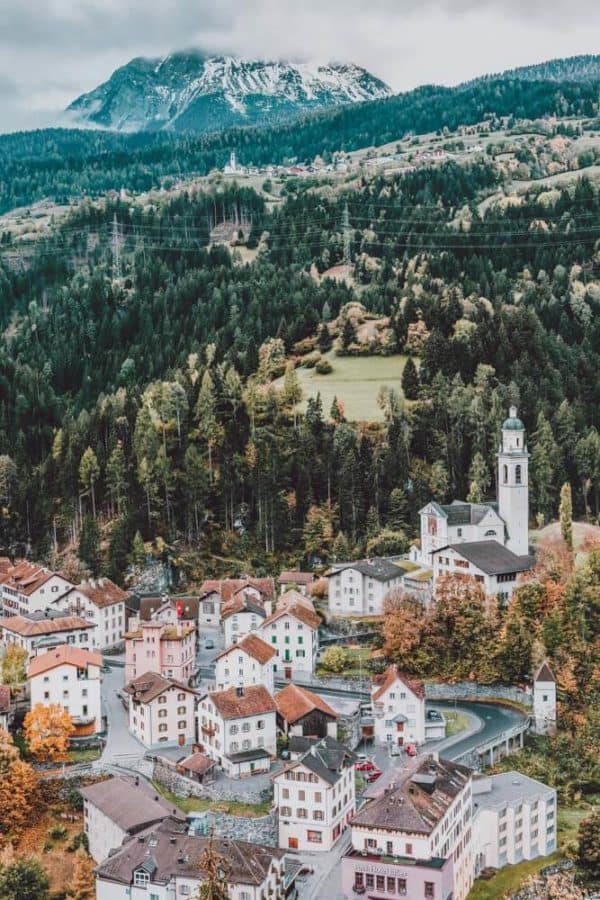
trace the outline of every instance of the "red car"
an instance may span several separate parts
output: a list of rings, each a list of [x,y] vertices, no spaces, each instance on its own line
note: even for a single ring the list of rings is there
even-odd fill
[[[367,783],[371,783],[375,781],[382,775],[382,770],[375,768],[366,775],[365,779]]]
[[[359,772],[371,772],[377,769],[376,765],[372,761],[368,760],[362,760],[355,763],[355,770]]]
[[[405,744],[404,747],[405,752],[408,756],[412,757],[416,756],[418,752],[416,746],[413,744]]]

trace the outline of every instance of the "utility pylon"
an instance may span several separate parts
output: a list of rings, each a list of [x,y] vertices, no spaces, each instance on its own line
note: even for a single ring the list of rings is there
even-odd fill
[[[350,265],[351,261],[351,231],[349,219],[349,213],[348,204],[345,203],[342,220],[343,240],[343,252],[344,264]]]
[[[113,276],[113,281],[119,279],[121,274],[120,261],[120,242],[119,227],[116,213],[115,212],[113,220],[111,244],[112,246]]]

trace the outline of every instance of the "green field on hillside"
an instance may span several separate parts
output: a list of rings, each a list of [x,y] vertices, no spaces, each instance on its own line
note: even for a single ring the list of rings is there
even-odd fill
[[[383,421],[383,412],[376,401],[381,386],[393,388],[402,395],[401,381],[403,369],[408,357],[404,355],[357,357],[346,356],[338,357],[333,350],[325,355],[333,367],[333,371],[327,375],[320,375],[313,369],[298,367],[296,371],[303,393],[303,400],[299,408],[304,411],[309,397],[316,397],[320,392],[324,413],[328,415],[335,396],[343,402],[346,418],[351,421]]]

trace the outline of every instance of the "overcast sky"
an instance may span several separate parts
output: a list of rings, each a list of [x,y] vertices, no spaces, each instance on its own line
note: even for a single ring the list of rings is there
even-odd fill
[[[72,99],[107,79],[113,70],[136,55],[162,56],[171,51],[195,47],[210,52],[225,52],[248,57],[348,61],[362,65],[400,91],[425,83],[453,84],[478,75],[561,56],[599,52],[600,3],[595,0],[459,0],[244,0],[0,0],[0,132],[50,124]]]

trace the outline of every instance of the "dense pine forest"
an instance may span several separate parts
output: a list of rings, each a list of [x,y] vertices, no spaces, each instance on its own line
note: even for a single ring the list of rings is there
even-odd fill
[[[522,80],[511,76],[483,79],[453,88],[426,86],[387,99],[346,106],[274,128],[238,128],[201,137],[164,133],[123,135],[109,132],[51,129],[0,136],[0,213],[48,197],[59,201],[83,195],[97,196],[111,189],[127,188],[137,193],[161,185],[164,181],[193,173],[202,175],[223,164],[234,149],[245,164],[266,165],[292,159],[312,160],[315,156],[385,144],[412,135],[481,122],[485,118],[535,119],[546,115],[592,117],[598,116],[598,79],[592,66],[588,77],[578,82],[566,80]]]
[[[272,213],[255,191],[235,185],[207,194],[183,194],[154,209],[118,202],[79,205],[63,227],[38,246],[26,267],[0,267],[0,313],[5,339],[0,356],[0,488],[3,512],[0,530],[2,552],[22,552],[26,546],[47,559],[67,541],[77,541],[88,568],[121,578],[139,537],[204,548],[214,556],[249,561],[256,569],[273,570],[286,558],[298,562],[356,551],[403,550],[416,528],[418,510],[428,499],[481,498],[494,494],[494,455],[508,402],[517,403],[527,428],[532,459],[532,512],[542,523],[557,514],[561,484],[571,482],[576,516],[600,514],[600,229],[600,193],[584,179],[574,188],[478,212],[478,199],[498,183],[493,166],[482,162],[418,170],[395,180],[375,178],[349,193],[325,193],[288,182],[285,202]],[[300,391],[293,363],[309,350],[351,340],[348,305],[358,297],[366,310],[390,318],[389,354],[407,352],[410,327],[421,321],[428,338],[395,390],[382,391],[383,422],[348,423],[341,403],[325,409],[319,398],[309,400],[305,415],[298,414]],[[246,222],[245,250],[255,258],[245,263],[236,248],[209,244],[211,229],[223,222]],[[314,276],[343,260],[345,251],[354,263],[354,286]],[[119,270],[114,269],[114,220],[118,222]]]

